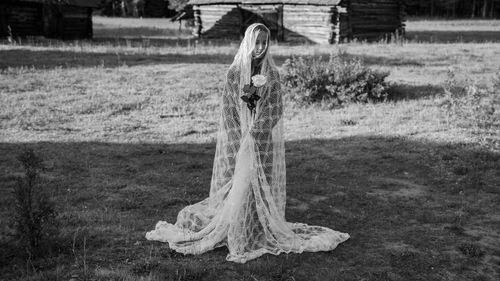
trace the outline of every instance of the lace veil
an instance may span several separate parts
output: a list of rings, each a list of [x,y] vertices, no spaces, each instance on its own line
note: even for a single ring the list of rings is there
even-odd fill
[[[171,248],[184,254],[199,254],[221,246],[227,246],[229,253],[226,260],[243,263],[266,253],[276,254],[294,252],[332,250],[340,243],[348,239],[350,235],[319,226],[310,226],[300,223],[290,223],[285,221],[286,189],[286,178],[283,121],[283,105],[279,74],[272,58],[269,43],[261,62],[260,74],[266,77],[267,83],[256,91],[261,98],[257,103],[256,113],[253,117],[242,98],[243,86],[250,83],[252,52],[259,32],[267,32],[268,44],[270,32],[263,24],[252,24],[247,29],[238,51],[226,75],[224,90],[220,98],[221,110],[209,197],[202,201],[186,207],[179,212],[175,225],[164,221],[159,221],[154,229],[146,234],[146,239],[167,242]]]

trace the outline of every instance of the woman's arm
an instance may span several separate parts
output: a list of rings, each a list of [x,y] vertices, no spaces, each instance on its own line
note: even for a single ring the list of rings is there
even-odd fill
[[[223,182],[226,183],[231,179],[234,173],[236,158],[237,153],[240,147],[241,133],[241,126],[240,117],[238,111],[238,102],[236,98],[238,95],[238,84],[235,79],[239,79],[239,76],[230,70],[226,78],[226,81],[222,95],[222,118],[225,134],[227,138],[223,142],[222,150],[223,148],[225,166],[223,169],[222,175],[224,179]]]
[[[238,95],[237,83],[235,83],[236,76],[230,71],[227,76],[226,83],[223,91],[222,100],[222,111],[225,129],[228,135],[229,141],[235,139],[239,140],[241,137],[241,125],[237,107],[238,105],[237,100],[235,100]]]

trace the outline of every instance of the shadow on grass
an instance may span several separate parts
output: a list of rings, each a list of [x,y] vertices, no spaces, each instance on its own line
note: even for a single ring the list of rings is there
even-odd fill
[[[147,48],[148,47],[181,47],[208,46],[217,47],[224,46],[228,46],[232,44],[239,45],[240,41],[229,39],[212,39],[198,38],[184,35],[181,37],[165,37],[161,38],[155,37],[148,37],[134,36],[120,35],[109,36],[95,37],[90,41],[94,44],[102,44],[107,46],[109,45],[121,47],[126,46]]]
[[[156,27],[105,27],[105,25],[99,24],[94,24],[93,34],[94,38],[116,37],[129,36],[143,37],[160,36],[171,36],[175,37],[179,36],[191,36],[192,31],[186,28],[177,29]]]
[[[126,65],[128,66],[147,65],[176,64],[231,64],[234,58],[234,54],[132,54],[72,51],[46,50],[13,49],[11,50],[0,50],[0,69],[23,67],[33,67],[39,69],[51,69],[59,67],[67,68],[78,67],[96,67],[100,66],[110,68]],[[282,65],[289,56],[273,56],[277,65]]]
[[[410,59],[406,58],[373,56],[369,55],[354,55],[348,54],[348,57],[360,59],[364,64],[369,65],[393,66],[403,66],[418,67],[422,67],[426,64],[420,60]]]
[[[67,143],[50,142],[28,143],[0,143],[0,192],[2,233],[8,220],[8,208],[12,206],[9,190],[15,183],[13,175],[22,171],[14,157],[26,147],[32,147],[49,165],[43,176],[58,204],[61,229],[48,260],[31,262],[39,270],[54,274],[57,266],[68,271],[72,263],[78,264],[81,275],[85,240],[87,274],[94,280],[108,280],[123,275],[147,276],[152,273],[156,280],[171,278],[175,280],[287,280],[326,280],[332,276],[342,280],[409,280],[438,280],[443,276],[465,276],[469,279],[494,280],[500,266],[492,257],[500,251],[495,241],[495,227],[498,221],[500,191],[497,184],[500,179],[500,154],[470,149],[466,146],[410,141],[404,138],[360,136],[340,139],[291,141],[286,143],[287,183],[287,221],[326,226],[350,234],[352,238],[333,251],[273,256],[267,255],[243,265],[226,262],[227,249],[223,248],[197,256],[185,256],[172,252],[165,243],[145,241],[144,235],[159,219],[174,222],[179,209],[208,197],[215,144],[129,144],[93,142]],[[2,234],[1,274],[7,278],[16,278],[26,267],[26,263]],[[470,255],[471,248],[482,255]]]
[[[51,69],[59,67],[67,68],[78,67],[96,67],[100,66],[108,68],[118,67],[125,65],[129,66],[146,65],[179,64],[183,63],[190,64],[231,64],[235,55],[227,54],[133,54],[86,52],[62,51],[53,51],[39,50],[35,51],[27,49],[16,49],[14,50],[0,50],[0,69],[14,68],[19,67],[33,67],[39,69]],[[282,56],[274,56],[275,60],[278,65],[282,65],[288,57]]]
[[[405,38],[410,41],[416,42],[435,43],[473,43],[496,42],[500,42],[500,31],[477,31],[472,30],[468,31],[410,31],[406,32]]]
[[[393,83],[395,84],[390,85],[388,99],[393,101],[421,99],[426,98],[438,96],[444,93],[443,87],[436,86],[431,84],[425,85],[410,85],[397,83]]]
[[[210,64],[229,64],[233,61],[236,50],[236,46],[233,54],[228,49],[228,53],[216,54],[156,54],[112,52],[89,52],[82,50],[32,50],[27,47],[23,49],[0,50],[0,69],[23,67],[32,67],[42,69],[50,69],[58,67],[68,68],[75,67],[94,67],[98,66],[109,67],[116,67],[124,65],[132,66],[141,65],[180,64],[180,63],[193,64],[205,63]],[[425,63],[414,59],[398,58],[393,58],[365,55],[354,55],[348,54],[347,58],[357,58],[362,60],[364,64],[371,66],[375,65],[384,66],[401,66],[424,67]],[[280,66],[291,56],[274,55],[273,57],[277,65]],[[193,48],[195,52],[194,45],[186,45],[185,39],[179,47]],[[126,46],[122,39],[117,39],[116,46]],[[330,57],[326,54],[316,56],[321,56],[322,60],[327,61]],[[222,46],[229,46],[226,41]]]
[[[94,67],[98,66],[107,67],[116,67],[124,65],[132,66],[141,65],[151,65],[168,64],[191,63],[229,64],[230,64],[234,56],[218,54],[216,55],[196,54],[189,55],[179,54],[123,54],[63,51],[35,51],[27,49],[17,49],[15,50],[4,50],[0,51],[0,69],[5,69],[9,67],[33,67],[41,69],[50,69],[60,67],[66,68],[75,67]]]

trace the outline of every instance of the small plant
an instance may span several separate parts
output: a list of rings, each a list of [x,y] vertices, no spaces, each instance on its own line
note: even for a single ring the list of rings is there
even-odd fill
[[[464,242],[458,246],[458,249],[466,256],[470,258],[481,258],[485,253],[478,244],[468,242]]]
[[[330,54],[329,60],[325,61],[320,57],[316,58],[312,56],[300,57],[292,57],[286,60],[283,66],[283,74],[284,85],[289,88],[289,94],[292,100],[302,104],[321,103],[329,108],[333,108],[348,103],[383,101],[388,97],[387,85],[385,79],[389,74],[389,72],[380,72],[372,70],[362,64],[359,59],[349,59],[343,51],[336,54]]]
[[[10,25],[7,25],[7,35],[8,33],[7,39],[10,45],[11,44],[15,44],[15,41],[13,37],[12,30]]]
[[[447,118],[449,124],[454,124],[459,127],[472,129],[473,132],[484,138],[488,138],[489,135],[493,135],[500,130],[500,101],[498,98],[500,91],[500,73],[498,73],[491,86],[477,84],[477,82],[469,76],[460,77],[453,71],[449,70],[447,79],[444,85],[444,90],[445,94],[443,103],[441,105]]]
[[[42,246],[46,237],[53,236],[55,229],[55,220],[56,212],[54,206],[54,202],[51,201],[43,191],[39,183],[40,179],[40,172],[43,168],[43,161],[36,155],[32,149],[28,149],[18,155],[17,158],[21,163],[24,169],[24,177],[17,177],[17,183],[14,187],[14,195],[15,203],[13,211],[13,224],[15,232],[15,236],[21,247],[25,250],[29,257],[36,257],[41,256],[44,250]]]

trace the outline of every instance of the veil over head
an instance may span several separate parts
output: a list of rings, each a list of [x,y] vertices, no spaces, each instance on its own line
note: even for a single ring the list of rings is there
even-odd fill
[[[266,81],[256,92],[260,97],[255,108],[255,115],[251,113],[242,99],[244,85],[250,84],[252,52],[259,32],[265,31],[269,42],[270,31],[265,25],[257,23],[249,26],[231,65],[227,71],[223,91],[220,97],[221,106],[216,148],[213,166],[209,197],[197,203],[185,207],[178,213],[176,225],[160,220],[154,229],[146,234],[146,239],[167,242],[172,249],[185,254],[198,254],[226,245],[229,251],[226,260],[243,263],[267,253],[274,254],[309,251],[325,251],[334,249],[338,244],[348,239],[350,235],[324,227],[286,222],[285,217],[286,193],[286,179],[283,116],[283,101],[279,73],[271,56],[269,43],[261,62],[260,74],[264,76]]]

